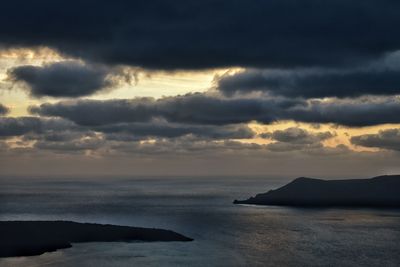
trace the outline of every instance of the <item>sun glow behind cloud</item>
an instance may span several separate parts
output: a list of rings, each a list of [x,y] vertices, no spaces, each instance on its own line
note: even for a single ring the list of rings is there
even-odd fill
[[[113,99],[123,99],[139,97],[149,97],[160,98],[168,96],[184,95],[188,93],[203,92],[211,91],[215,84],[215,80],[222,76],[233,75],[244,70],[243,68],[214,69],[198,71],[151,71],[138,68],[122,67],[128,69],[128,75],[130,75],[131,82],[121,82],[118,87],[86,97],[88,99],[102,100]],[[72,59],[63,56],[56,51],[45,47],[37,48],[23,48],[0,50],[0,74],[2,90],[0,92],[3,103],[11,108],[11,112],[7,115],[11,117],[25,116],[29,116],[28,107],[45,102],[54,103],[61,99],[49,97],[32,98],[17,84],[12,84],[8,79],[8,70],[19,66],[28,65],[42,66],[46,64],[63,61]],[[278,130],[283,130],[292,127],[298,127],[311,132],[316,132],[331,131],[335,133],[333,137],[321,142],[328,147],[334,147],[343,144],[355,151],[377,151],[377,148],[358,147],[350,143],[349,137],[356,135],[361,135],[369,133],[377,133],[381,130],[394,128],[398,128],[399,124],[389,124],[365,127],[351,127],[339,126],[332,124],[317,124],[303,123],[292,121],[279,121],[266,125],[255,122],[247,124],[256,134],[255,138],[247,139],[238,139],[237,141],[245,143],[253,143],[261,145],[269,144],[275,142],[267,138],[260,138],[261,134]],[[15,139],[13,142],[15,147],[24,145],[20,142],[16,145]],[[321,100],[326,102],[333,101],[329,97]],[[155,143],[152,141],[148,140],[144,140],[143,143]]]
[[[213,86],[213,82],[215,78],[229,72],[231,73],[240,70],[240,68],[220,69],[214,69],[194,71],[154,71],[124,66],[122,68],[126,69],[131,81],[127,82],[121,81],[119,85],[115,88],[86,97],[89,99],[94,99],[103,100],[112,98],[117,99],[140,97],[150,97],[159,98],[197,92],[205,92]],[[44,102],[54,103],[60,101],[60,98],[42,97],[38,99],[30,98],[26,91],[21,88],[21,84],[13,84],[8,77],[8,71],[13,68],[26,65],[43,66],[46,64],[64,61],[74,59],[63,56],[56,51],[45,47],[37,48],[24,48],[0,50],[0,85],[2,90],[0,92],[1,100],[11,108],[10,116],[24,116],[29,115],[27,107]]]

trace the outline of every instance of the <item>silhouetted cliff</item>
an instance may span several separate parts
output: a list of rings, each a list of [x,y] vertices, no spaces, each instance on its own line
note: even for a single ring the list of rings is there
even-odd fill
[[[271,190],[267,193],[259,194],[246,200],[235,200],[234,204],[278,205],[297,206],[360,206],[383,207],[400,207],[400,175],[393,175],[391,176],[381,176],[369,179],[333,180],[324,180],[301,177],[296,179],[290,183],[276,190]]]

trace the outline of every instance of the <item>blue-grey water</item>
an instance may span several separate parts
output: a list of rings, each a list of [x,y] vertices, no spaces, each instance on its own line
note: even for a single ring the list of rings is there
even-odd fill
[[[69,179],[5,178],[0,179],[0,220],[68,220],[170,229],[196,239],[192,242],[118,243],[88,243],[74,244],[72,248],[32,257],[20,257],[0,259],[0,266],[21,266],[25,267],[44,266],[250,266],[400,266],[400,210],[358,209],[308,209],[277,207],[243,206],[231,205],[233,198],[243,198],[278,187],[288,182],[288,178],[232,177],[146,177],[125,179]]]

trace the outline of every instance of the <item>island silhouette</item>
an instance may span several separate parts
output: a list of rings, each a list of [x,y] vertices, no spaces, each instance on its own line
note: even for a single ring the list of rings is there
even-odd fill
[[[388,175],[365,179],[333,180],[326,180],[302,177],[296,179],[284,186],[275,190],[271,190],[266,193],[259,194],[246,200],[234,200],[234,204],[274,205],[283,206],[298,206],[311,207],[334,206],[351,206],[374,207],[400,207],[400,175]]]
[[[92,242],[115,242],[144,241],[148,242],[155,241],[192,241],[192,239],[177,233],[169,230],[134,227],[85,223],[80,223],[68,221],[0,221],[0,257],[27,256],[39,255],[48,252],[71,247],[71,243]]]

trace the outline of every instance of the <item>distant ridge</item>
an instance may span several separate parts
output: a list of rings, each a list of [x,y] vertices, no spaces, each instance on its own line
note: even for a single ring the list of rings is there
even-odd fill
[[[275,190],[271,190],[266,193],[259,194],[246,200],[234,200],[234,204],[276,205],[289,206],[354,206],[377,207],[400,207],[400,175],[387,175],[366,179],[332,180],[326,180],[302,177],[296,179],[284,186]]]

